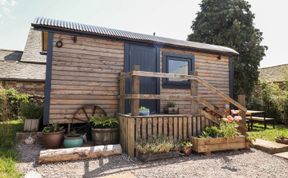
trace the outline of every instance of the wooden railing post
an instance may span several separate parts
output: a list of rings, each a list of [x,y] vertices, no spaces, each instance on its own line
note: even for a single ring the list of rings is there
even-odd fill
[[[132,76],[132,84],[131,88],[132,92],[132,96],[134,94],[139,94],[140,92],[140,80],[139,76]],[[131,115],[134,116],[138,116],[139,114],[139,108],[140,102],[139,98],[132,98],[131,101]],[[140,70],[140,66],[139,65],[135,65],[133,68],[133,71],[138,71]]]
[[[247,130],[246,121],[246,111],[244,111],[240,109],[239,115],[243,118],[242,119],[239,123],[239,130],[242,135],[246,135]],[[246,104],[245,95],[238,95],[238,101],[242,106],[246,107]]]
[[[191,100],[191,114],[197,114],[198,112],[198,101],[199,100],[195,99],[198,95],[198,84],[197,80],[192,80],[191,78],[190,82],[191,88],[191,96],[194,97],[196,97]],[[198,76],[198,72],[196,71],[195,70],[192,74],[197,77]]]
[[[122,72],[120,73],[119,86],[120,89],[119,94],[120,95],[119,102],[119,113],[120,113],[124,114],[125,112],[125,78],[124,74],[126,73]]]

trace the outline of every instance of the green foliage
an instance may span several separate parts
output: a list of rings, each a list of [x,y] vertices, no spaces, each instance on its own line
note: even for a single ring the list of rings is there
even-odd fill
[[[210,137],[214,138],[219,137],[223,137],[223,135],[221,131],[218,127],[214,126],[210,126],[212,127],[206,127],[203,132],[202,131],[201,137],[207,138]]]
[[[15,140],[16,132],[19,131],[23,130],[23,121],[20,119],[16,120],[12,120],[8,121],[0,122],[0,148],[10,148],[14,146],[15,142]]]
[[[262,34],[259,29],[255,28],[253,24],[254,15],[250,10],[251,6],[247,1],[243,0],[202,0],[201,7],[201,11],[197,13],[197,16],[191,27],[194,32],[188,36],[188,40],[227,46],[232,48],[239,52],[239,59],[234,61],[235,80],[234,84],[235,92],[238,94],[245,94],[249,96],[255,85],[258,79],[258,72],[257,70],[260,62],[265,54],[266,46],[260,45],[263,39]]]
[[[118,128],[119,126],[119,122],[117,118],[109,117],[96,117],[94,116],[90,118],[90,125],[91,123],[92,127],[97,128]]]
[[[26,94],[20,93],[14,89],[0,89],[0,120],[3,121],[8,119],[9,118],[18,118],[20,107],[22,103],[28,103],[29,101],[29,96]]]
[[[49,125],[45,127],[44,127],[42,132],[47,133],[59,132],[64,130],[64,127],[59,125],[60,124],[54,123],[53,123]]]
[[[139,109],[139,111],[148,112],[149,110],[150,109],[143,106],[142,105]]]
[[[7,178],[11,177],[15,178],[19,178],[22,176],[16,170],[16,165],[15,167],[16,161],[16,159],[17,155],[15,150],[1,150],[0,148],[0,178]]]
[[[174,141],[164,137],[156,137],[148,139],[148,141],[144,140],[141,140],[137,141],[136,146],[136,150],[140,153],[144,154],[151,153],[164,153],[169,152],[176,149],[177,145]]]
[[[201,137],[206,138],[213,137],[211,138],[224,137],[233,137],[239,135],[237,128],[237,123],[235,122],[220,122],[220,124],[219,128],[215,126],[207,127],[204,130],[201,135]]]
[[[237,124],[234,122],[230,123],[226,122],[221,122],[220,125],[220,130],[224,138],[225,137],[233,137],[239,135],[237,128],[236,129]]]
[[[253,130],[248,132],[249,137],[252,138],[256,139],[257,138],[266,140],[271,141],[275,141],[275,138],[278,137],[288,137],[288,127],[283,125],[276,125],[274,130],[273,127],[269,125],[268,124],[267,129],[264,129],[263,124],[254,124],[253,126]]]
[[[41,119],[42,115],[43,117],[43,112],[44,108],[43,105],[39,105],[35,103],[24,103],[23,105],[22,103],[20,110],[21,116],[22,116],[26,119]]]
[[[184,149],[191,147],[192,147],[192,145],[191,141],[183,141],[182,140],[181,145]]]
[[[264,81],[260,81],[255,89],[252,94],[247,106],[249,108],[260,110],[264,110],[266,114],[267,118],[268,117],[276,118],[279,121],[283,123],[288,124],[288,83],[284,82],[283,85],[279,86],[280,85],[269,82]]]

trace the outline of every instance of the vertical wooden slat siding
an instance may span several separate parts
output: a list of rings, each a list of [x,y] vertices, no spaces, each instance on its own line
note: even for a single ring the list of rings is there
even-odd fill
[[[175,116],[152,116],[146,117],[119,116],[120,122],[120,136],[122,148],[131,156],[135,156],[135,148],[137,141],[142,140],[146,140],[156,135],[161,136],[167,137],[176,141],[180,141],[189,139],[200,134],[205,127],[209,125],[209,120],[201,116],[187,116],[183,115]]]

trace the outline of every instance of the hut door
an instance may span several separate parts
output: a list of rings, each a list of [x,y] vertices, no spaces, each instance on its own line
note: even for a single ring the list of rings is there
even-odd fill
[[[145,71],[158,72],[160,71],[159,58],[160,58],[159,53],[159,48],[151,46],[140,45],[132,44],[125,44],[125,72],[128,72],[132,70],[134,65],[139,65],[141,71]],[[160,90],[160,88],[159,90],[160,84],[159,85],[160,80],[156,78],[152,78],[142,77],[140,79],[140,90],[141,94],[159,94]],[[150,109],[150,112],[153,114],[159,113],[160,107],[160,101],[158,100],[140,100],[140,106],[144,106]],[[126,100],[125,105],[125,113],[130,113],[131,111],[131,104],[130,100]],[[131,93],[131,80],[126,80],[126,93],[129,94]]]

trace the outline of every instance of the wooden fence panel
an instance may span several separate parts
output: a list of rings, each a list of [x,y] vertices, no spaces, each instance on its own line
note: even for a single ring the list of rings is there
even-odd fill
[[[136,117],[130,116],[126,116],[120,115],[119,120],[120,118],[120,140],[123,150],[131,156],[135,156],[135,149],[137,141],[141,140],[144,141],[156,136],[160,136],[169,137],[169,138],[177,141],[186,140],[198,135],[202,132],[205,127],[211,125],[210,121],[202,116],[176,115],[171,116],[159,115],[145,117],[137,116]]]

